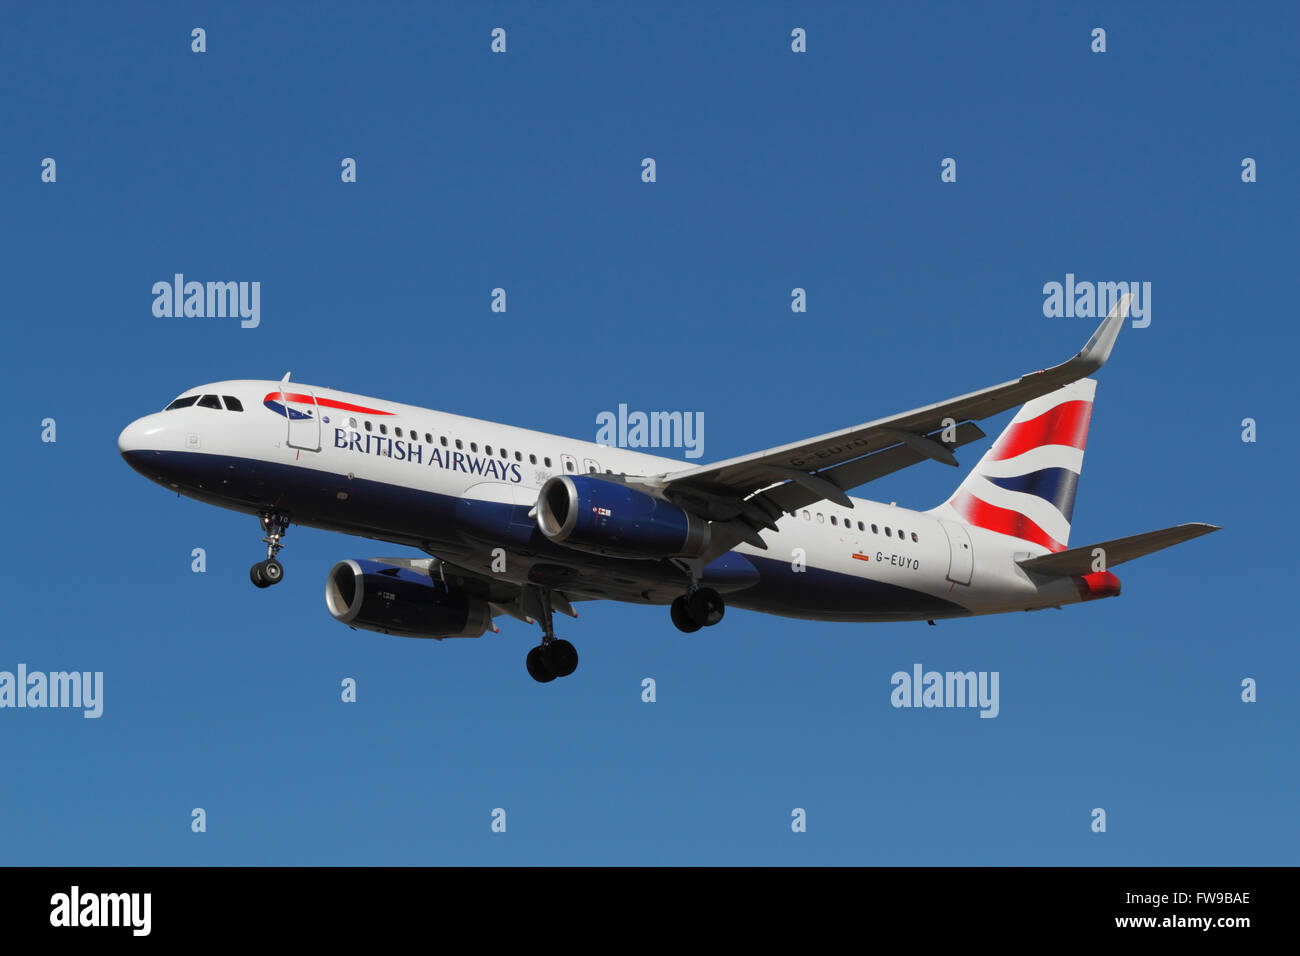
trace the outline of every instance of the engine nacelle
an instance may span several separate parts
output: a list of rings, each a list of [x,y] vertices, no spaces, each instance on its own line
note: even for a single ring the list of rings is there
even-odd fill
[[[492,626],[491,610],[487,602],[477,597],[449,589],[418,572],[373,561],[346,560],[334,565],[327,578],[326,593],[327,608],[335,619],[350,626],[398,636],[441,639],[449,637],[479,637]]]
[[[703,553],[709,543],[709,523],[672,504],[627,486],[588,475],[551,477],[540,489],[537,506],[537,526],[549,540],[586,552],[622,558],[694,557]]]

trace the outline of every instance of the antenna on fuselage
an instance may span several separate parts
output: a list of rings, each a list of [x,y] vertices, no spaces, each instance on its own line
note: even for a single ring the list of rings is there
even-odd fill
[[[283,377],[280,381],[280,384],[283,385],[287,383],[290,378],[291,372],[287,371]]]

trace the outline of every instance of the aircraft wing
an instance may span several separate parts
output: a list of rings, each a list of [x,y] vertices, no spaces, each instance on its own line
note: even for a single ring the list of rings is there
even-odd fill
[[[1063,363],[1020,378],[886,418],[774,448],[649,479],[628,479],[629,483],[645,483],[677,505],[714,523],[706,561],[744,541],[765,549],[759,531],[774,528],[776,518],[823,499],[851,508],[846,490],[929,458],[956,467],[952,450],[985,435],[973,422],[1014,408],[1092,374],[1105,364],[1127,315],[1132,295],[1123,295],[1078,354]]]

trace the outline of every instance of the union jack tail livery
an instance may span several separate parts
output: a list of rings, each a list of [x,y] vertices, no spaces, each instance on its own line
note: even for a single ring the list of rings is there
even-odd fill
[[[936,512],[984,529],[1028,541],[1058,552],[1067,548],[1077,485],[1081,470],[1096,385],[1094,379],[1082,379],[1025,404],[958,489]]]

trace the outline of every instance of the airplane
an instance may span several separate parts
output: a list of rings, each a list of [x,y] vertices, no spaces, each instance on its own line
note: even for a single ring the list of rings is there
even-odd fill
[[[1121,586],[1111,567],[1214,531],[1216,526],[1193,522],[1071,549],[1068,539],[1096,385],[1090,376],[1107,362],[1132,298],[1124,295],[1076,356],[1056,366],[908,412],[719,462],[701,465],[289,381],[231,380],[189,388],[164,408],[130,423],[119,436],[118,449],[129,466],[163,487],[202,502],[258,516],[268,550],[249,575],[259,589],[281,582],[285,570],[277,558],[291,523],[412,547],[428,556],[343,560],[326,575],[326,606],[334,618],[350,627],[414,638],[481,637],[504,615],[541,627],[541,642],[526,653],[526,672],[539,683],[571,675],[579,660],[573,644],[555,636],[554,613],[576,617],[574,603],[600,599],[668,606],[673,624],[686,634],[720,623],[728,606],[800,619],[847,622],[924,621],[1049,608],[1117,596]],[[848,496],[847,490],[927,460],[956,467],[954,451],[986,436],[975,422],[1018,406],[1018,414],[946,501],[924,512]]]

